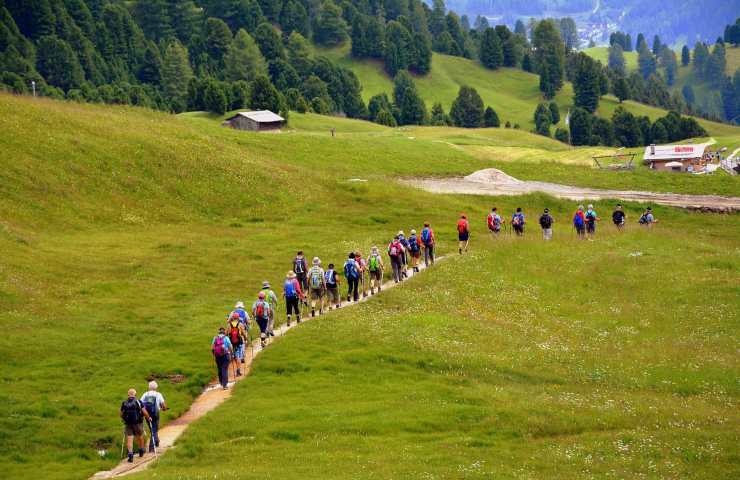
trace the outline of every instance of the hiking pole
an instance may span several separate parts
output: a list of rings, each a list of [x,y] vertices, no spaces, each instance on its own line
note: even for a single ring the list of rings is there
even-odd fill
[[[124,448],[126,437],[125,426],[124,428],[122,439],[121,446],[120,460],[124,458]]]
[[[150,434],[150,441],[154,451],[155,459],[159,458],[158,457],[157,449],[156,440],[154,437],[152,424],[151,420],[147,420],[147,424],[149,428]]]

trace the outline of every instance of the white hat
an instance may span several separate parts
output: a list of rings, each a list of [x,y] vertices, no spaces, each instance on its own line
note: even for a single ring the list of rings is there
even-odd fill
[[[414,229],[413,228],[410,232],[411,235],[416,235],[416,230]]]
[[[243,301],[238,301],[235,306],[234,308],[245,308]]]
[[[262,282],[262,288],[270,288],[270,284],[269,281],[266,280]]]
[[[401,236],[399,235],[404,235],[404,234],[403,230],[399,230],[398,235]]]
[[[588,204],[588,208],[587,206],[588,209],[593,209],[593,205],[592,204]]]
[[[315,257],[314,256],[312,264],[313,263],[315,265],[319,265],[321,262],[319,258],[320,257]]]

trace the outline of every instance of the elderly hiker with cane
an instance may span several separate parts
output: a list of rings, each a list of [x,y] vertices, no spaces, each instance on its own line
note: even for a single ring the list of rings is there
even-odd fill
[[[167,410],[167,406],[163,396],[158,390],[158,385],[156,381],[150,381],[148,385],[149,390],[143,394],[140,400],[143,404],[151,419],[149,424],[150,430],[149,452],[156,452],[155,448],[159,447],[159,439],[158,435],[160,415],[161,411]]]

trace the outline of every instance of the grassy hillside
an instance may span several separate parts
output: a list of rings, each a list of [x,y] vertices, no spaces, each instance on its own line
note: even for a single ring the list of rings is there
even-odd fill
[[[113,464],[121,439],[116,409],[130,386],[143,390],[147,378],[157,377],[172,408],[166,421],[181,413],[214,372],[208,344],[231,304],[252,298],[265,278],[278,285],[298,248],[338,264],[350,249],[382,245],[399,227],[408,230],[430,220],[436,228],[441,254],[454,249],[454,218],[463,210],[472,216],[477,237],[483,216],[494,201],[506,213],[521,205],[532,216],[546,204],[557,213],[560,239],[546,248],[529,236],[523,249],[515,244],[462,261],[454,260],[426,279],[332,320],[303,327],[261,357],[253,378],[236,389],[236,397],[185,435],[181,448],[147,476],[233,475],[234,463],[222,461],[227,447],[261,455],[257,467],[283,478],[349,476],[360,462],[368,476],[392,477],[428,471],[439,477],[464,476],[468,469],[494,469],[506,475],[516,463],[534,476],[551,476],[556,460],[571,477],[587,467],[586,458],[630,476],[651,470],[647,462],[661,457],[660,472],[733,476],[731,434],[737,425],[736,361],[738,259],[735,246],[740,226],[738,216],[704,216],[658,207],[661,224],[650,236],[636,230],[619,237],[605,232],[604,242],[572,244],[565,224],[574,204],[539,196],[499,199],[433,195],[396,184],[398,176],[462,175],[487,166],[508,165],[519,176],[617,185],[631,180],[635,188],[654,187],[704,193],[737,189],[733,178],[619,174],[563,164],[494,160],[469,154],[468,147],[539,148],[542,155],[588,154],[544,138],[510,130],[388,129],[364,122],[309,115],[292,115],[295,130],[271,136],[226,130],[207,114],[176,117],[135,108],[87,105],[0,95],[0,212],[0,310],[4,416],[0,416],[0,470],[5,478],[81,478]],[[683,287],[688,270],[697,291],[717,291],[709,308],[704,295],[686,296]],[[207,444],[202,441],[218,429],[225,433]],[[614,449],[616,441],[629,445],[629,454]],[[585,297],[562,296],[562,286]],[[641,207],[627,206],[633,222]],[[596,204],[604,216],[611,201]],[[645,255],[635,260],[626,254],[640,250]]]
[[[475,87],[486,105],[491,105],[497,111],[502,123],[510,121],[512,125],[518,124],[525,130],[534,129],[533,116],[535,108],[542,99],[539,89],[538,76],[518,69],[501,68],[493,71],[485,68],[478,63],[464,58],[437,54],[432,57],[432,70],[428,75],[414,78],[420,94],[430,108],[435,103],[439,101],[448,112],[462,84]],[[359,61],[349,56],[349,46],[339,48],[320,50],[319,53],[327,56],[355,72],[363,85],[363,96],[366,101],[374,95],[384,92],[392,95],[393,87],[392,80],[383,69],[382,63],[373,61]],[[740,130],[713,122],[699,120],[712,136],[740,138]],[[628,101],[622,105],[636,115],[647,115],[653,120],[666,114],[664,110],[634,102]],[[567,83],[554,99],[560,108],[562,118],[559,126],[563,126],[566,113],[572,104],[573,92],[571,84]],[[608,95],[601,99],[598,114],[610,118],[614,110],[619,104],[615,97]]]
[[[608,65],[608,47],[593,47],[584,49],[582,51],[596,60],[600,61],[604,66]],[[626,70],[629,72],[637,70],[638,66],[637,60],[639,56],[635,50],[630,52],[624,52],[625,64]]]

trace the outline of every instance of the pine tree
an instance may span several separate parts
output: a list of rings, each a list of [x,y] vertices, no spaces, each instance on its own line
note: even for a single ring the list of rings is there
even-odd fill
[[[394,99],[396,108],[399,110],[399,116],[398,123],[402,125],[411,124],[423,124],[427,115],[425,104],[419,95],[413,80],[407,71],[403,70],[398,72],[394,80]]]
[[[559,141],[563,143],[569,143],[570,139],[569,138],[569,132],[567,129],[563,128],[557,128],[554,135],[554,138]]]
[[[82,84],[84,80],[84,74],[76,55],[67,42],[55,36],[44,36],[39,39],[38,43],[36,67],[38,71],[44,78],[48,84],[59,88],[65,91],[75,88],[79,88]]]
[[[564,17],[559,20],[559,31],[564,42],[566,50],[576,50],[579,46],[579,41],[577,29],[575,22],[571,17]]]
[[[223,89],[219,83],[214,80],[209,80],[204,91],[204,102],[207,110],[220,115],[224,114],[228,105],[226,96]]]
[[[223,57],[227,52],[232,41],[232,34],[225,22],[216,18],[208,18],[205,25],[206,44],[207,52],[211,58],[215,61],[220,70],[223,65]]]
[[[707,47],[704,43],[700,42],[696,42],[694,49],[693,60],[693,70],[695,74],[698,78],[705,79],[705,70],[709,57],[709,51]]]
[[[281,105],[279,93],[267,77],[263,75],[260,75],[255,78],[251,85],[249,104],[250,108],[257,110],[269,110],[273,112],[279,112]]]
[[[549,104],[549,108],[551,116],[551,121],[553,125],[559,123],[560,119],[560,113],[558,105],[554,102],[550,102]]]
[[[524,54],[524,55],[522,59],[522,70],[526,72],[531,72],[533,71],[533,67],[531,62],[531,58],[529,54]]]
[[[584,109],[576,107],[571,111],[570,116],[569,127],[571,144],[575,146],[589,145],[591,142],[592,127],[591,122],[591,116],[589,112]]]
[[[12,16],[21,33],[25,36],[33,40],[39,40],[45,36],[52,36],[55,32],[55,20],[50,1],[48,0],[5,0],[5,6]]]
[[[622,106],[616,108],[612,117],[612,122],[614,127],[615,139],[617,144],[629,148],[639,146],[642,140],[642,136],[641,131],[634,116],[629,112],[625,110]]]
[[[484,113],[483,124],[484,127],[491,128],[491,127],[496,128],[500,127],[500,121],[498,116],[496,112],[493,108],[489,106],[486,109]]]
[[[154,42],[149,41],[147,45],[139,71],[138,78],[141,82],[159,86],[161,79],[162,60],[159,50]]]
[[[527,35],[527,31],[525,26],[521,19],[517,19],[516,23],[515,24],[514,33],[519,35],[526,39]]]
[[[663,47],[663,45],[657,33],[654,37],[652,47],[652,51],[653,55],[658,56],[661,51]]]
[[[681,62],[683,66],[688,66],[690,62],[690,51],[687,45],[682,46],[681,58]]]
[[[533,46],[535,50],[535,62],[536,69],[540,76],[540,89],[546,98],[552,98],[555,94],[563,85],[564,62],[565,50],[559,34],[554,24],[550,19],[538,22],[533,32]]]
[[[638,65],[640,73],[644,79],[648,78],[656,72],[657,63],[655,58],[650,50],[645,46],[643,41],[643,47],[638,52]]]
[[[288,36],[295,31],[304,36],[309,35],[309,20],[307,11],[300,1],[294,0],[288,0],[285,4],[281,12],[280,23],[282,30],[284,36]]]
[[[260,50],[264,58],[269,61],[277,59],[285,59],[285,53],[280,35],[270,23],[264,22],[256,28],[254,39]]]
[[[167,0],[137,0],[134,9],[134,17],[144,33],[148,38],[158,42],[173,37],[175,34],[169,13],[169,6]]]
[[[325,0],[321,5],[315,19],[313,28],[315,41],[322,45],[330,46],[342,44],[348,37],[348,26],[342,16],[342,10],[331,0]]]
[[[615,45],[610,46],[608,52],[608,67],[612,70],[620,74],[625,74],[625,60],[622,46],[618,44],[613,44]]]
[[[414,60],[411,69],[416,73],[420,75],[426,75],[431,69],[431,64],[432,54],[431,45],[428,37],[420,33],[415,33],[413,36]]]
[[[227,80],[234,81],[240,80],[253,81],[257,75],[265,75],[267,72],[265,59],[253,38],[243,29],[240,29],[234,37],[224,58],[225,69],[224,70],[224,75]]]
[[[355,58],[364,58],[368,57],[368,48],[366,39],[367,17],[361,14],[359,14],[353,19],[350,38],[351,38],[351,55]]]
[[[459,91],[457,98],[453,102],[450,112],[450,116],[455,126],[467,128],[478,128],[482,126],[484,114],[484,105],[482,100],[478,93],[474,88],[466,86],[462,86]]]
[[[384,58],[385,66],[386,70],[391,76],[395,76],[399,71],[409,69],[413,54],[412,47],[413,40],[408,30],[397,21],[389,21],[386,27],[386,38]]]
[[[368,58],[383,58],[385,50],[385,27],[378,18],[370,17],[368,20],[366,32],[366,45]]]
[[[392,127],[396,127],[397,123],[395,118],[391,112],[387,109],[382,109],[375,118],[375,122],[381,125]]]
[[[441,103],[438,102],[433,105],[431,112],[431,118],[430,123],[434,126],[447,126],[451,124],[451,120],[442,107]]]
[[[576,67],[573,80],[574,98],[574,106],[585,109],[589,113],[595,112],[598,107],[600,94],[599,75],[599,66],[593,59],[581,51],[577,56]],[[574,137],[574,131],[571,126],[571,137]]]
[[[494,29],[488,28],[483,33],[480,48],[480,62],[486,67],[492,69],[496,69],[503,64],[503,49],[499,38]]]
[[[619,76],[615,82],[613,87],[614,91],[614,95],[618,98],[620,104],[625,100],[630,98],[630,91],[629,84],[623,76]]]
[[[376,118],[381,110],[392,111],[392,105],[386,93],[382,93],[376,95],[372,97],[368,103],[368,107],[369,117],[371,121],[377,121]]]
[[[186,107],[186,97],[188,90],[188,84],[193,75],[189,62],[187,49],[180,44],[178,40],[172,40],[166,47],[164,51],[162,60],[161,81],[163,92],[172,110],[176,112],[182,112]]]
[[[682,95],[684,99],[687,104],[691,105],[694,103],[695,99],[695,94],[693,89],[691,85],[689,84],[685,84],[682,88]]]
[[[550,111],[548,105],[544,103],[540,103],[536,108],[534,115],[535,130],[538,134],[549,137],[550,135],[550,127],[552,123],[552,119]]]
[[[445,4],[443,0],[433,0],[433,7],[429,21],[429,29],[434,38],[438,38],[443,33],[447,31],[447,25],[445,16],[446,10]]]
[[[592,117],[591,120],[592,132],[591,139],[591,144],[605,146],[613,146],[615,143],[614,129],[612,123],[607,119],[599,117]]]

